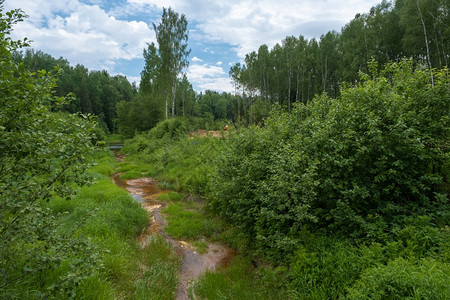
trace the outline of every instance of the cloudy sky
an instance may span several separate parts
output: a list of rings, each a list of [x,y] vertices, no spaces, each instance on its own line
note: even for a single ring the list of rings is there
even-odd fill
[[[30,17],[14,27],[13,37],[17,39],[27,37],[33,41],[32,47],[48,53],[57,58],[62,56],[73,65],[80,64],[92,70],[106,69],[111,75],[121,74],[126,76],[131,82],[140,80],[140,73],[144,65],[142,53],[147,43],[155,42],[155,35],[152,29],[152,22],[158,25],[164,7],[171,7],[176,11],[185,15],[189,23],[189,45],[192,50],[189,58],[190,64],[187,75],[195,90],[200,92],[208,89],[220,91],[232,91],[232,87],[228,74],[230,66],[243,60],[245,54],[257,50],[260,45],[265,44],[271,47],[280,42],[287,36],[297,36],[302,35],[309,39],[314,37],[318,38],[329,30],[339,30],[354,17],[356,13],[364,13],[382,0],[202,0],[6,0],[4,4],[5,10],[20,8]]]

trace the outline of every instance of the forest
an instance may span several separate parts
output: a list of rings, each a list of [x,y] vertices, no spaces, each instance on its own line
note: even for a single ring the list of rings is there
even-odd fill
[[[318,38],[308,39],[302,36],[290,36],[269,49],[267,45],[261,45],[258,50],[247,54],[243,63],[236,63],[230,70],[230,78],[234,83],[236,92],[232,94],[209,91],[197,94],[181,70],[188,65],[187,37],[178,37],[180,48],[185,44],[184,54],[180,52],[183,61],[175,78],[165,78],[168,67],[162,64],[164,38],[160,38],[157,44],[150,44],[143,51],[145,66],[141,73],[141,85],[131,84],[122,75],[111,76],[105,71],[90,71],[82,65],[70,66],[64,58],[56,59],[47,54],[30,49],[14,53],[15,62],[22,62],[28,70],[35,71],[43,69],[51,71],[58,66],[62,71],[58,78],[56,94],[61,97],[73,92],[74,100],[65,109],[70,113],[80,112],[96,115],[105,131],[131,137],[137,132],[148,130],[167,117],[166,97],[170,97],[170,116],[181,116],[196,119],[200,126],[209,125],[211,129],[219,127],[213,125],[215,121],[233,122],[242,126],[261,123],[275,103],[290,110],[293,103],[306,103],[319,94],[324,93],[333,98],[337,98],[343,85],[359,82],[359,72],[369,72],[368,61],[375,60],[381,69],[386,62],[397,62],[404,58],[411,59],[417,66],[440,69],[448,65],[450,32],[449,26],[448,3],[444,1],[384,1],[371,9],[368,13],[358,14],[338,32],[332,30]],[[177,27],[186,35],[187,19]]]
[[[450,259],[450,156],[449,152],[450,86],[449,76],[450,18],[448,0],[384,0],[366,13],[358,14],[338,32],[331,31],[316,39],[290,35],[271,48],[264,44],[229,69],[235,93],[195,92],[184,72],[189,64],[188,19],[170,8],[163,10],[160,24],[152,24],[157,38],[142,51],[145,62],[139,86],[121,76],[76,65],[34,49],[27,39],[14,41],[10,36],[15,24],[27,17],[21,9],[5,12],[0,1],[0,299],[175,299],[184,261],[168,242],[167,235],[190,244],[200,254],[213,243],[226,244],[234,253],[225,266],[205,273],[189,283],[187,294],[191,299],[450,299]],[[122,180],[153,178],[164,192],[157,200],[167,224],[163,233],[148,232],[152,213],[111,180],[115,175]],[[106,146],[117,140],[125,143],[116,157]],[[138,243],[143,234],[151,237],[146,245]],[[194,135],[201,128],[207,136]]]

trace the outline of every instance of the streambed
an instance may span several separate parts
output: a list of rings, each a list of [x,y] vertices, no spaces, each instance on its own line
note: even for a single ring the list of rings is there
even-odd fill
[[[145,233],[139,237],[139,241],[143,249],[149,242],[153,234],[158,234],[162,235],[180,257],[182,257],[182,265],[179,274],[179,281],[176,299],[182,300],[189,299],[188,290],[190,283],[208,270],[214,270],[226,264],[230,259],[232,255],[232,250],[224,245],[209,243],[207,253],[199,254],[189,242],[181,240],[177,240],[169,236],[164,230],[166,222],[161,214],[161,210],[167,206],[166,202],[156,200],[157,196],[167,192],[160,188],[158,183],[154,179],[147,177],[129,180],[124,180],[120,179],[120,172],[111,176],[116,185],[127,190],[133,197],[137,201],[149,212],[151,219]]]

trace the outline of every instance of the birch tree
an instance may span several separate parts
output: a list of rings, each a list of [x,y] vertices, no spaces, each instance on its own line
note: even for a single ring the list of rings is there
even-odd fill
[[[178,76],[182,71],[183,69],[187,68],[189,63],[187,59],[190,53],[190,49],[188,49],[188,31],[187,27],[188,23],[186,19],[185,15],[177,13],[170,8],[163,8],[163,12],[161,22],[158,26],[154,23],[153,24],[159,49],[158,49],[161,61],[161,77],[164,88],[165,106],[165,112],[166,120],[168,117],[168,98],[170,93],[172,104],[172,117],[175,117],[175,101]]]

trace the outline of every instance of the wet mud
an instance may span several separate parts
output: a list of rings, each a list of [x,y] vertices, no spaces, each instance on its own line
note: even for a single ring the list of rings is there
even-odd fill
[[[179,274],[179,281],[176,299],[181,300],[190,299],[188,291],[191,283],[208,270],[215,270],[226,265],[229,261],[233,253],[231,249],[224,245],[209,243],[207,253],[199,254],[189,242],[175,239],[169,236],[164,230],[166,222],[161,214],[161,210],[167,206],[166,202],[156,200],[157,196],[167,191],[161,189],[156,181],[148,177],[129,180],[120,180],[120,173],[111,176],[116,185],[127,190],[132,195],[135,200],[140,202],[144,209],[148,210],[151,219],[145,233],[138,238],[142,249],[150,242],[152,234],[161,234],[165,239],[182,259],[182,265]]]

